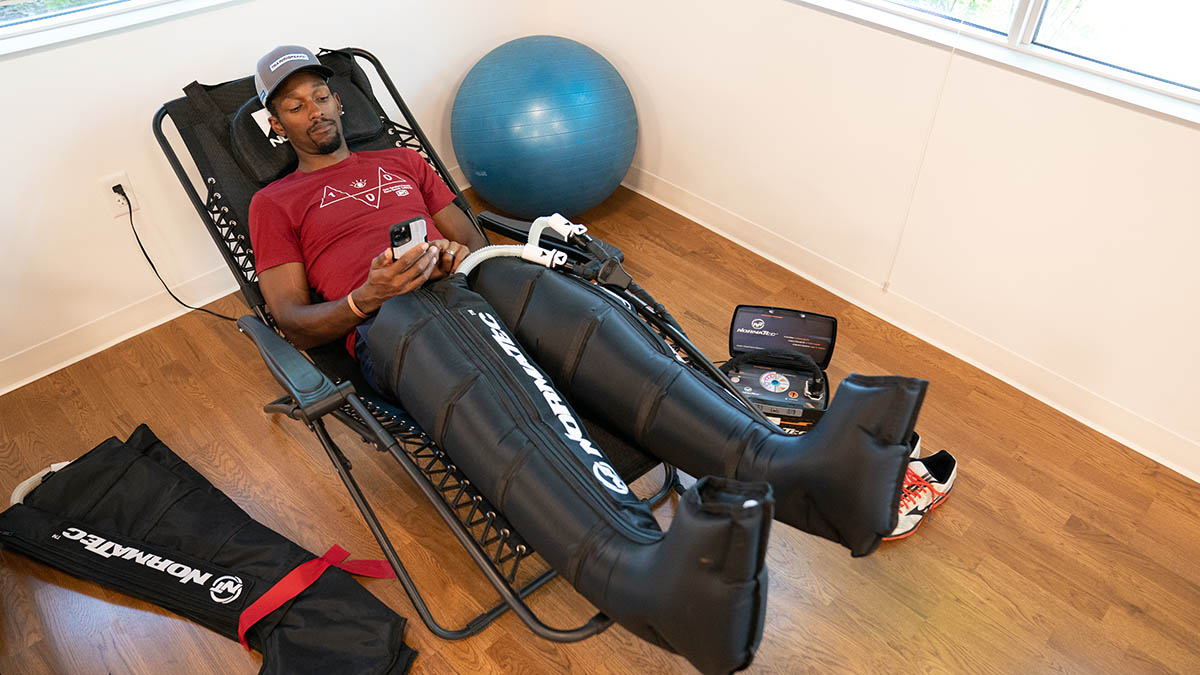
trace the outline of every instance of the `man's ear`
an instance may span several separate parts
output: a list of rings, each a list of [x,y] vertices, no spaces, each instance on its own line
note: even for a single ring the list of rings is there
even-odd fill
[[[338,104],[340,114],[344,114],[343,105],[340,96],[337,92],[333,92],[333,97],[334,95],[335,100]]]
[[[287,136],[284,128],[276,117],[272,116],[268,118],[268,122],[272,130],[281,138],[286,140]]]

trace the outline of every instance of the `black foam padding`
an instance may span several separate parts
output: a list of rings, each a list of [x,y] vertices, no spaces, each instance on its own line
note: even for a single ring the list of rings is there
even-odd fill
[[[490,502],[496,506],[541,556],[597,608],[638,636],[682,655],[704,673],[729,672],[749,665],[761,636],[767,588],[764,560],[773,506],[769,484],[705,477],[684,495],[668,533],[661,532],[648,508],[632,494],[585,431],[570,404],[561,397],[478,295],[469,290],[459,274],[386,301],[367,335],[381,391],[398,400]]]
[[[183,88],[186,96],[166,102],[164,106],[202,177],[208,197],[220,197],[212,202],[210,229],[217,238],[225,240],[235,250],[244,290],[252,307],[264,304],[257,287],[248,225],[249,205],[254,193],[295,165],[294,151],[289,146],[263,152],[263,156],[246,155],[245,140],[240,151],[234,148],[234,119],[250,100],[257,100],[253,75],[211,86],[194,82]],[[367,75],[348,52],[323,52],[318,57],[322,64],[333,70],[348,115],[360,119],[387,117],[385,112],[374,96]],[[380,150],[397,147],[398,132],[372,135],[347,141],[351,151]],[[270,146],[257,124],[247,116],[235,126],[251,140],[256,132]],[[248,122],[253,128],[243,128]],[[248,173],[247,164],[254,170]]]
[[[297,164],[297,157],[291,145],[273,133],[266,135],[253,115],[264,108],[258,97],[254,95],[238,109],[231,120],[230,141],[235,159],[248,176],[258,183],[267,184],[293,171]],[[385,127],[365,93],[346,76],[334,75],[328,79],[330,90],[340,96],[344,112],[341,116],[343,133],[349,146],[357,147],[378,138],[385,133]]]
[[[297,566],[316,557],[253,519],[154,436],[143,424],[124,442],[112,437],[42,482],[19,503],[0,513],[0,540],[7,547],[53,567],[166,608],[235,640],[240,612]],[[248,629],[247,642],[263,654],[261,675],[345,673],[405,674],[416,654],[402,641],[406,622],[340,569],[330,567],[310,587]]]
[[[583,413],[596,418],[645,451],[694,475],[721,475],[746,480],[769,480],[775,490],[777,519],[800,529],[842,543],[856,556],[870,554],[895,527],[912,434],[928,382],[902,377],[871,377],[854,374],[842,382],[830,407],[811,432],[793,437],[751,415],[734,397],[704,374],[680,362],[670,348],[625,305],[611,294],[576,278],[510,257],[485,261],[472,275],[471,287],[483,295],[558,387]]]

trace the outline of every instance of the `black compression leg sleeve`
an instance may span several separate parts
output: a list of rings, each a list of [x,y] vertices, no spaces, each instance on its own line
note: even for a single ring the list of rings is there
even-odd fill
[[[18,504],[0,514],[0,540],[8,547],[54,567],[161,606],[236,640],[240,612],[298,565],[316,557],[255,521],[162,443],[145,425],[138,427],[125,444],[113,437],[47,478]],[[330,568],[298,596],[256,623],[246,634],[250,645],[263,653],[262,674],[347,672],[399,674],[407,671],[416,653],[403,643],[404,621],[340,569]]]
[[[843,543],[856,556],[869,554],[895,526],[911,436],[927,383],[913,378],[850,376],[841,384],[830,408],[812,431],[800,437],[790,436],[754,417],[723,388],[676,359],[674,351],[612,294],[570,276],[510,258],[487,261],[472,273],[471,286],[488,300],[499,316],[573,404],[650,453],[694,475],[721,475],[744,480],[770,480],[777,501],[776,518],[803,530]]]
[[[578,417],[492,314],[492,309],[457,275],[386,301],[369,332],[369,341],[380,389],[396,398],[492,504],[497,506],[538,553],[596,607],[640,637],[679,653],[705,673],[726,672],[748,666],[761,635],[767,587],[764,561],[773,503],[767,483],[704,478],[683,496],[669,532],[661,533],[650,510],[632,493],[580,425]]]

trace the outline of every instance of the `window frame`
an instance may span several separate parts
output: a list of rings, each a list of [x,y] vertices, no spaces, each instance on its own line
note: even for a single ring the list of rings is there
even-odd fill
[[[883,0],[788,0],[794,3],[822,10],[949,47],[1172,117],[1200,124],[1200,91],[1130,70],[1034,43],[1034,39],[1042,13],[1050,0],[1017,0],[1007,36],[969,23]]]
[[[218,5],[240,2],[245,0],[126,0],[122,2],[108,2],[95,7],[78,9],[58,16],[31,20],[11,26],[0,28],[0,57],[105,33]]]

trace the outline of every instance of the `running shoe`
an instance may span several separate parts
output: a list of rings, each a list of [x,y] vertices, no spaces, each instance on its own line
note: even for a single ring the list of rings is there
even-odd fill
[[[940,505],[949,495],[957,476],[957,464],[955,458],[947,451],[943,449],[938,452],[918,460],[909,461],[909,473],[915,473],[921,484],[927,485],[932,492],[933,498],[931,509]]]
[[[906,474],[899,506],[899,516],[896,527],[889,535],[882,538],[885,542],[904,538],[914,533],[921,523],[932,508],[933,502],[933,492],[924,485],[909,480],[916,477],[910,469]]]
[[[915,532],[927,515],[947,498],[956,478],[957,470],[956,461],[949,452],[942,450],[926,458],[910,460],[904,481],[900,503],[898,508],[899,516],[896,528],[882,540],[888,541],[904,538]],[[919,447],[919,437],[914,445]]]

